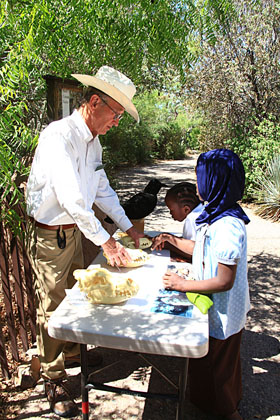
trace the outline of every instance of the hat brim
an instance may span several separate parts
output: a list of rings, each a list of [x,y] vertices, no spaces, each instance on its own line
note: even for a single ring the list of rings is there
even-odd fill
[[[124,107],[125,111],[127,111],[138,123],[140,120],[139,115],[136,108],[130,99],[125,95],[121,91],[110,84],[100,79],[93,76],[80,74],[73,74],[71,75],[83,84],[87,86],[91,86],[96,88],[103,92],[109,96]]]

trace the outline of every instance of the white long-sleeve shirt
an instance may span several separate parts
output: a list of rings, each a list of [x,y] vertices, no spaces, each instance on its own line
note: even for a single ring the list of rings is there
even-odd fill
[[[98,136],[93,139],[90,131],[79,112],[75,110],[72,115],[52,123],[41,133],[28,180],[26,194],[27,214],[39,222],[50,225],[59,225],[76,223],[87,238],[97,245],[101,245],[109,239],[110,235],[102,226],[100,222],[96,217],[92,208],[93,203],[113,219],[119,228],[124,232],[132,226],[124,211],[120,205],[118,197],[114,190],[110,187],[108,179],[102,165],[102,149]]]

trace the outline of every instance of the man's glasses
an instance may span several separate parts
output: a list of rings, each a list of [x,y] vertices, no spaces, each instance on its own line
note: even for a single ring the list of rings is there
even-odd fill
[[[115,115],[114,115],[113,119],[114,121],[119,120],[120,122],[121,118],[122,120],[123,114],[118,114],[100,95],[99,97],[102,101],[104,103],[108,106]]]

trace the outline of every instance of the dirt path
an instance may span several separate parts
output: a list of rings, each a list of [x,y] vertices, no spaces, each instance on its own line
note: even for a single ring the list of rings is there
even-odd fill
[[[252,308],[249,314],[242,346],[243,379],[244,387],[240,411],[245,420],[280,420],[280,373],[279,336],[280,314],[279,308],[280,234],[280,223],[275,224],[257,217],[250,208],[245,208],[252,222],[248,225],[248,244],[249,278],[251,293]],[[175,420],[175,403],[156,400],[146,400],[142,398],[91,391],[90,395],[91,409],[90,419],[101,420],[113,419],[122,420],[140,419],[145,420]],[[182,161],[160,161],[153,165],[130,170],[126,169],[119,173],[119,186],[118,191],[121,197],[140,191],[153,176],[169,185],[185,180],[194,180],[194,168],[197,157],[194,156]],[[123,385],[130,388],[158,392],[172,392],[156,371],[140,359],[129,359],[127,352],[116,352],[103,349],[105,363],[117,360],[124,355],[123,362],[112,371],[97,376],[97,380],[104,380],[118,386]],[[19,416],[8,418],[20,420],[31,419],[59,419],[50,412],[42,391],[42,384],[40,383],[27,397],[22,394],[23,398],[27,398]],[[165,189],[159,193],[158,208],[145,220],[145,231],[154,230],[182,232],[182,224],[171,219],[168,211],[164,205]],[[175,380],[177,372],[181,367],[181,360],[177,358],[157,357],[153,356],[152,361],[163,368],[165,372]],[[186,420],[218,420],[205,415],[186,402]],[[80,382],[79,368],[67,370],[77,398],[80,402],[79,380]]]

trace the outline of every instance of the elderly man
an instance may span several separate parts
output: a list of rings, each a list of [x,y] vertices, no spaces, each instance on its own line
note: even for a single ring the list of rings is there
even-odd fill
[[[28,252],[35,274],[35,289],[37,308],[37,343],[41,367],[41,374],[45,381],[45,391],[52,410],[61,417],[73,417],[77,412],[77,405],[72,401],[65,385],[65,359],[76,360],[79,353],[79,344],[59,341],[48,336],[48,319],[65,296],[65,289],[70,288],[74,285],[73,271],[77,268],[83,268],[83,257],[81,241],[81,232],[97,246],[101,246],[109,258],[112,265],[119,265],[130,259],[125,249],[104,229],[92,210],[93,203],[112,218],[118,227],[133,238],[137,247],[143,234],[134,228],[120,205],[117,195],[110,186],[102,164],[102,148],[98,138],[98,134],[104,134],[114,126],[117,126],[125,110],[139,122],[138,112],[132,102],[136,90],[130,79],[123,74],[107,66],[102,66],[95,76],[76,74],[72,75],[83,84],[88,86],[79,109],[75,110],[72,115],[52,123],[41,133],[28,180],[26,193],[27,211],[29,218]],[[101,355],[90,363],[97,364],[101,359]]]

